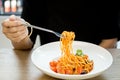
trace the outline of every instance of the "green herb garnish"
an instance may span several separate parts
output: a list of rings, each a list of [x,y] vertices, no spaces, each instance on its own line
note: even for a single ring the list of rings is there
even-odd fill
[[[82,56],[83,54],[82,50],[81,49],[77,49],[76,54],[78,56]]]

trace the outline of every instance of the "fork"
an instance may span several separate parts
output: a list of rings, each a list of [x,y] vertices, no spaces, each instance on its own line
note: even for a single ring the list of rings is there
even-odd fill
[[[62,35],[59,33],[52,30],[40,27],[33,25],[29,24],[31,23],[26,22],[25,21],[23,25],[27,26],[28,27],[34,28],[40,30],[52,33],[56,35],[58,37],[62,38]]]

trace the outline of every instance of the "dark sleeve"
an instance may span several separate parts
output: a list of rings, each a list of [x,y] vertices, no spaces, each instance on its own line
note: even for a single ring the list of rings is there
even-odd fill
[[[29,22],[29,23],[34,25],[39,24],[38,19],[40,19],[36,17],[39,15],[35,13],[37,13],[35,8],[37,7],[32,5],[35,5],[33,4],[38,5],[35,3],[38,3],[38,1],[28,0],[23,0],[23,9],[21,15],[21,19],[22,17],[25,21]],[[32,41],[34,45],[36,40],[37,35],[36,31],[37,32],[34,28],[33,31],[30,37],[30,38]],[[31,32],[31,28],[29,27],[28,26],[29,34]]]
[[[103,15],[100,17],[102,18],[100,22],[101,22],[100,27],[101,25],[100,34],[101,38],[104,39],[118,38],[119,38],[119,29],[118,18],[118,14],[119,10],[117,9],[109,9],[105,11],[104,11]]]

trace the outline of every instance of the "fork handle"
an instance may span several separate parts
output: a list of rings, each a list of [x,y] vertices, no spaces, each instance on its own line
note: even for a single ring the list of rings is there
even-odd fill
[[[44,31],[52,33],[59,37],[61,37],[61,34],[52,30],[40,27],[32,25],[27,22],[26,21],[24,25],[23,23],[23,25],[33,28]]]
[[[25,26],[26,24],[26,26],[34,28],[40,30],[52,33],[53,33],[55,32],[49,29],[44,28],[33,25],[32,25],[27,22],[26,22]]]

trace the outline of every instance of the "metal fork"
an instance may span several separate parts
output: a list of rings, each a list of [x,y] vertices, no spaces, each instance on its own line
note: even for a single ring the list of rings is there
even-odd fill
[[[62,38],[62,35],[59,33],[52,30],[40,27],[33,25],[32,25],[27,22],[26,22],[22,25],[28,26],[26,27],[31,27],[36,29],[48,32],[55,34],[56,36]]]

